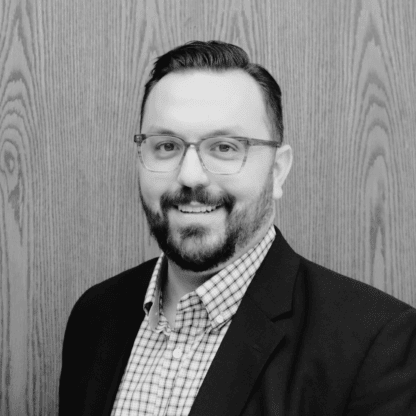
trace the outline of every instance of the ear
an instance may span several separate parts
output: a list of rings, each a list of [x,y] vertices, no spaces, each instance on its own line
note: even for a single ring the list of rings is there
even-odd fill
[[[290,171],[292,165],[293,159],[293,152],[291,147],[287,144],[277,149],[273,167],[273,198],[276,200],[281,198],[283,193],[282,187]]]

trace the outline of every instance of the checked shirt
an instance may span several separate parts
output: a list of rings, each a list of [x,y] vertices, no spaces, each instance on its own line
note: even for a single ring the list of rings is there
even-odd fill
[[[184,416],[188,415],[201,385],[208,370],[248,287],[269,249],[275,237],[275,228],[271,226],[264,238],[253,248],[204,283],[195,290],[183,296],[178,303],[174,328],[171,328],[163,313],[161,283],[165,269],[165,257],[162,253],[157,262],[147,290],[144,302],[145,317],[139,330],[113,406],[112,416]]]

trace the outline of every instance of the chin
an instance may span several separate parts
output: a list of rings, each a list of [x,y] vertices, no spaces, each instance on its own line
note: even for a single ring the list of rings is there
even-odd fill
[[[222,236],[207,234],[207,229],[197,226],[195,227],[188,227],[178,233],[172,233],[164,245],[163,250],[169,259],[183,269],[198,272],[210,270],[227,261],[235,254],[235,243],[226,239],[224,233]]]

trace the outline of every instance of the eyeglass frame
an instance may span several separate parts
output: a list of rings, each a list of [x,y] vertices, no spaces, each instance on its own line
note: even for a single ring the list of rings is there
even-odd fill
[[[245,147],[245,155],[241,165],[238,171],[233,173],[218,173],[210,171],[205,165],[200,153],[200,146],[203,141],[216,137],[207,137],[202,139],[197,142],[186,142],[183,138],[169,134],[135,134],[133,140],[138,146],[138,151],[141,162],[146,169],[152,172],[165,173],[172,172],[182,165],[185,156],[189,147],[193,146],[204,169],[209,172],[218,175],[229,175],[238,174],[243,168],[248,156],[248,149],[252,146],[268,146],[277,148],[281,147],[281,143],[275,141],[258,139],[241,136],[218,136],[219,139],[224,138],[231,138],[244,143]],[[176,168],[167,171],[159,171],[148,168],[144,162],[141,152],[141,146],[142,142],[151,137],[169,137],[181,140],[185,147],[183,154]]]

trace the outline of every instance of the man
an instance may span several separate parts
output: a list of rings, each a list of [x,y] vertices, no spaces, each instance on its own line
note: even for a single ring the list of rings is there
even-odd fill
[[[193,42],[170,51],[158,59],[146,86],[141,109],[141,134],[134,137],[139,149],[139,176],[141,200],[152,233],[163,251],[161,256],[92,287],[79,300],[72,311],[65,334],[60,391],[60,415],[66,415],[333,415],[416,415],[416,310],[381,291],[312,263],[293,252],[274,225],[275,203],[282,195],[282,187],[292,165],[292,148],[284,143],[280,87],[265,69],[250,62],[242,48],[220,42]]]

